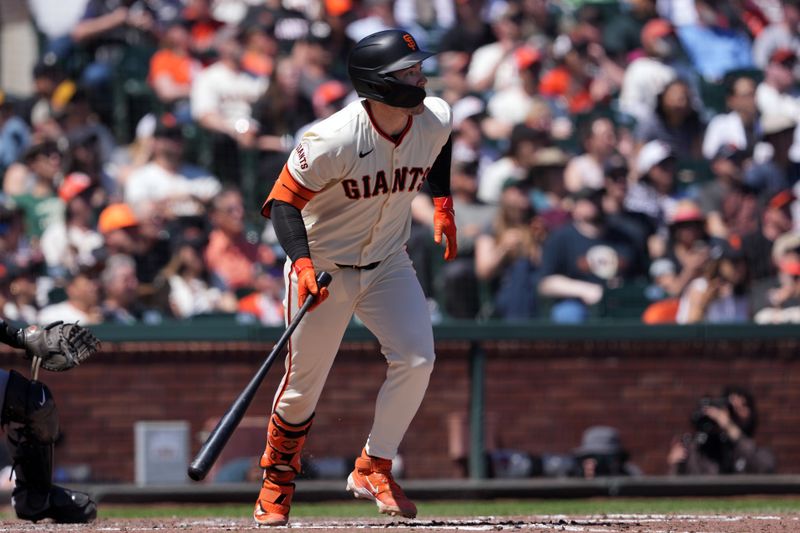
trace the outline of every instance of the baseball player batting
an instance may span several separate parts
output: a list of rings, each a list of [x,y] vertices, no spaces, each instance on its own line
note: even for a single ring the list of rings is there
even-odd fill
[[[355,90],[365,100],[357,101],[311,128],[292,153],[263,206],[261,214],[272,219],[278,239],[290,259],[285,265],[287,322],[310,294],[318,294],[318,301],[297,328],[289,343],[284,375],[274,399],[265,451],[259,460],[265,476],[254,510],[255,522],[265,525],[287,525],[294,488],[293,479],[301,471],[300,455],[311,426],[315,408],[344,333],[354,313],[376,335],[389,368],[377,398],[373,426],[346,485],[356,498],[373,499],[381,513],[413,518],[418,511],[394,479],[390,470],[398,447],[425,394],[435,357],[433,335],[427,303],[405,248],[410,232],[411,202],[426,180],[434,196],[434,241],[440,243],[445,236],[445,260],[456,257],[456,230],[449,182],[451,153],[451,109],[441,98],[426,97],[421,62],[433,54],[419,49],[414,38],[405,31],[387,30],[370,35],[356,44],[348,59],[348,72]],[[329,271],[333,278],[329,288],[318,288],[315,278],[317,269]]]

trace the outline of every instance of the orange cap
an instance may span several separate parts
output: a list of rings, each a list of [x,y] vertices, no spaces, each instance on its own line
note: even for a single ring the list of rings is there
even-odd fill
[[[100,233],[105,234],[115,230],[138,225],[138,221],[131,208],[127,204],[121,203],[109,204],[100,214],[98,222],[98,229]]]
[[[339,16],[343,15],[348,12],[352,9],[352,0],[324,0],[325,8],[328,14],[332,16]]]
[[[771,53],[769,60],[770,63],[783,63],[791,61],[795,61],[797,58],[795,51],[788,48],[777,48]]]
[[[791,259],[785,259],[780,261],[779,266],[780,270],[785,273],[795,276],[800,276],[800,261],[795,260]]]
[[[536,49],[530,46],[523,46],[518,48],[514,52],[514,57],[518,69],[524,70],[541,61],[541,53]]]
[[[68,175],[67,175],[58,190],[58,195],[62,200],[63,202],[67,203],[91,186],[91,179],[88,175],[78,172],[74,172]]]
[[[319,87],[314,91],[312,99],[313,104],[318,107],[329,105],[347,96],[348,92],[348,87],[342,82],[335,80],[330,80],[319,85]]]
[[[658,19],[653,19],[646,23],[643,28],[640,35],[640,39],[642,43],[648,42],[674,33],[673,27],[667,19],[656,18]]]

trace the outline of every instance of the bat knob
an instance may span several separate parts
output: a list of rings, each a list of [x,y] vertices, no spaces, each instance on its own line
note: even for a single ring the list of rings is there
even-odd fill
[[[317,276],[316,280],[319,287],[326,287],[330,284],[332,280],[332,276],[327,272],[321,271]]]
[[[188,475],[192,480],[196,481],[200,481],[204,479],[206,472],[202,469],[191,465],[188,469]]]

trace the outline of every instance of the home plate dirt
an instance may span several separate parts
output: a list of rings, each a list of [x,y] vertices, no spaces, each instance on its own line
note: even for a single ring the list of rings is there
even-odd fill
[[[175,531],[184,533],[205,532],[233,532],[279,530],[310,531],[320,532],[415,531],[430,533],[468,531],[545,531],[599,533],[625,532],[664,533],[719,533],[800,532],[800,515],[608,515],[574,516],[551,515],[520,517],[485,517],[406,520],[384,519],[352,520],[297,519],[284,528],[259,528],[248,519],[101,519],[90,525],[65,525],[41,523],[35,524],[14,520],[0,521],[0,532],[122,532],[126,533]]]

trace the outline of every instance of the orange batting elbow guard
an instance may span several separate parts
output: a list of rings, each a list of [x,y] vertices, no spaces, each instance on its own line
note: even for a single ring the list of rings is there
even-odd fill
[[[279,177],[276,181],[268,197],[262,206],[261,213],[266,218],[270,218],[271,205],[274,200],[280,200],[294,206],[301,211],[316,193],[300,185],[289,172],[288,168],[285,164]]]
[[[434,240],[437,244],[441,244],[442,234],[446,236],[446,247],[444,257],[446,261],[454,260],[457,254],[456,231],[456,226],[454,218],[454,210],[452,197],[438,197],[433,199],[435,208],[434,217]]]
[[[297,277],[298,297],[298,303],[301,308],[307,297],[312,294],[317,296],[316,302],[309,308],[309,312],[314,310],[318,306],[328,297],[329,293],[328,288],[324,287],[320,290],[317,284],[315,270],[312,262],[310,258],[304,257],[293,262],[293,269]]]

